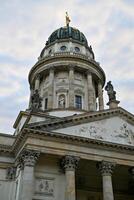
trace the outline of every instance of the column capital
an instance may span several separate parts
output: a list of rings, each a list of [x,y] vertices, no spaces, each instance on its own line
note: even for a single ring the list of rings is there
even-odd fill
[[[65,171],[68,170],[69,171],[70,170],[74,170],[78,167],[78,163],[80,159],[81,158],[77,157],[68,155],[66,156],[63,158],[62,158],[61,162],[61,166]]]
[[[26,149],[20,154],[19,159],[19,165],[20,163],[22,167],[22,165],[25,166],[31,166],[31,167],[35,165],[38,158],[40,154],[41,153],[33,150],[28,150]]]
[[[41,76],[39,73],[37,75],[36,73],[35,79],[38,79],[39,80]]]
[[[97,165],[97,167],[103,176],[107,176],[107,175],[111,176],[116,165],[117,164],[113,162],[103,161],[101,163],[100,161]]]
[[[75,66],[74,64],[70,64],[68,65],[69,69],[70,70],[74,70]]]

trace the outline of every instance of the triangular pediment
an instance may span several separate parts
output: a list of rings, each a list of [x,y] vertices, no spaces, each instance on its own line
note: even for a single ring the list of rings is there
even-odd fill
[[[122,144],[127,145],[134,145],[134,116],[130,113],[121,108],[117,108],[115,109],[107,110],[89,113],[80,114],[68,117],[57,118],[51,116],[49,119],[49,115],[47,119],[47,120],[42,121],[35,123],[30,124],[27,126],[31,129],[43,131],[47,131],[59,134],[62,134],[71,136],[82,137],[90,139],[98,140],[106,142]]]
[[[63,134],[76,136],[80,137],[84,137],[93,139],[98,140],[115,143],[129,145],[134,145],[134,125],[133,125],[129,123],[124,119],[118,116],[114,116],[114,117],[107,118],[95,121],[83,123],[77,125],[73,125],[65,128],[56,129],[54,132]]]

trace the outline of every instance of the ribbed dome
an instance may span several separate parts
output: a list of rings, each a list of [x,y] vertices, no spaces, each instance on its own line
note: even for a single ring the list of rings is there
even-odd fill
[[[53,32],[48,39],[48,42],[47,40],[46,45],[48,45],[56,41],[57,40],[69,39],[70,38],[81,43],[82,44],[86,46],[88,46],[88,43],[86,38],[83,33],[78,30],[78,29],[68,26],[64,27],[62,27]]]

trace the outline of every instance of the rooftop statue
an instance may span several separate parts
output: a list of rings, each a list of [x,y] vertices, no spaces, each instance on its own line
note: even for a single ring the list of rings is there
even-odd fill
[[[67,12],[66,13],[66,26],[69,26],[69,24],[71,21]]]
[[[39,95],[39,94],[38,90],[35,90],[35,93],[32,95],[31,100],[31,109],[33,110],[37,110],[41,108],[42,106],[42,102],[41,104],[42,100],[42,99]]]
[[[109,98],[109,102],[113,100],[116,100],[116,91],[115,93],[112,83],[111,85],[111,81],[110,81],[108,82],[107,83],[107,84],[105,88],[105,89],[107,92]]]

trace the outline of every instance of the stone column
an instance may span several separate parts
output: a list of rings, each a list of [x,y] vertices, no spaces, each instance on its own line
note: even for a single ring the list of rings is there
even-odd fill
[[[35,80],[35,90],[39,90],[40,82],[40,74],[37,74]]]
[[[24,150],[26,151],[23,151],[20,157],[20,162],[23,163],[23,170],[22,185],[20,197],[21,200],[31,200],[33,199],[34,189],[34,167],[37,160],[39,156],[39,152],[28,150]]]
[[[128,191],[130,194],[134,194],[134,167],[130,167],[129,170],[130,178],[128,184]]]
[[[95,110],[95,106],[96,102],[94,96],[94,91],[92,79],[92,75],[89,71],[87,74],[87,78],[88,92],[88,107],[89,111],[94,111]]]
[[[72,66],[70,66],[69,71],[69,107],[74,108],[74,99],[75,101],[74,97],[75,99],[74,92],[74,67]]]
[[[61,164],[65,172],[66,180],[66,185],[65,200],[76,200],[76,193],[75,178],[75,169],[76,169],[78,165],[79,159],[78,157],[70,156],[65,156],[62,160]]]
[[[112,173],[115,166],[115,163],[107,162],[108,161],[103,161],[99,163],[97,164],[99,165],[97,165],[102,175],[103,189],[103,200],[114,200],[114,197],[112,183]]]
[[[98,98],[99,106],[99,110],[104,110],[104,105],[103,94],[102,85],[100,81],[98,84]]]
[[[52,67],[49,72],[49,81],[48,96],[48,109],[52,109],[53,108],[53,104],[54,90],[54,70]]]

